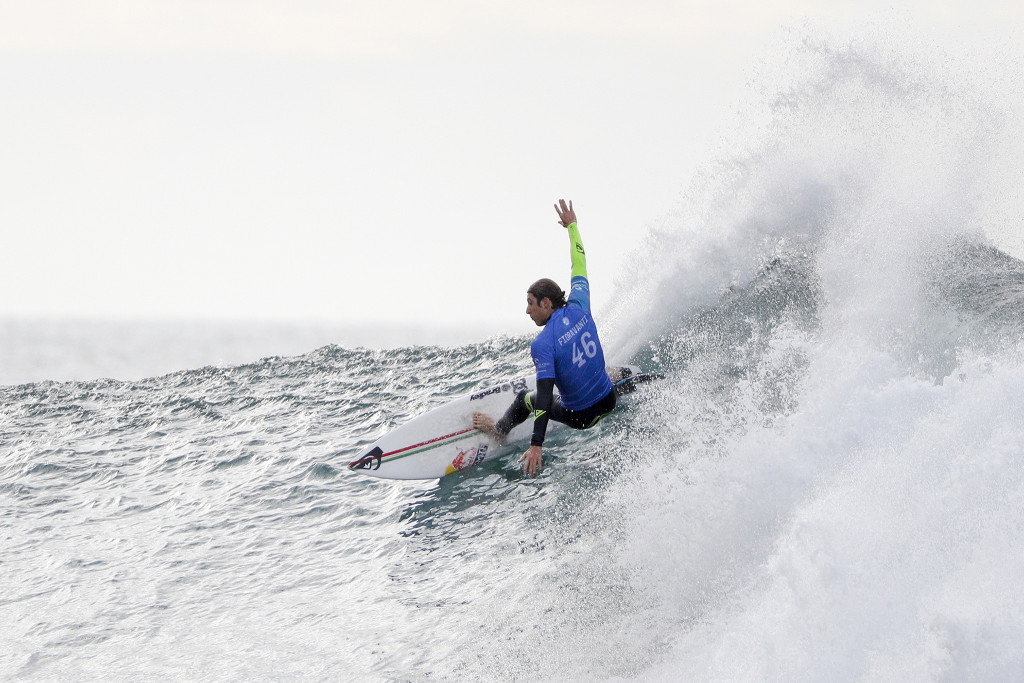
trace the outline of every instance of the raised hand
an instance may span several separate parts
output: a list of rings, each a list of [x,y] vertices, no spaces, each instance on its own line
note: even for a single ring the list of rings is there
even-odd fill
[[[554,205],[562,226],[567,228],[571,224],[577,221],[571,199],[567,205],[565,199],[560,199],[558,204]]]

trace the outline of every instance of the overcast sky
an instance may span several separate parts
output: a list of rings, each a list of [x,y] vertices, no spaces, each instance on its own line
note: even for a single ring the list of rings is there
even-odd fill
[[[538,276],[565,280],[569,269],[566,240],[551,206],[558,197],[574,198],[588,255],[596,306],[609,301],[620,257],[639,241],[647,227],[672,208],[698,166],[709,161],[756,68],[792,29],[849,31],[866,22],[898,19],[950,44],[1020,46],[1021,10],[1004,2],[914,2],[892,11],[890,2],[595,0],[435,1],[191,0],[0,0],[0,228],[4,233],[0,259],[0,316],[153,317],[412,323],[480,323],[508,325],[511,333],[531,331],[522,292]]]

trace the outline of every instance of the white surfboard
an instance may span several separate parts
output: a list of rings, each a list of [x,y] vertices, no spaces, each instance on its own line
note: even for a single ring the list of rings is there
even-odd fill
[[[374,442],[361,456],[349,464],[350,469],[375,477],[397,479],[435,479],[504,455],[529,441],[534,423],[529,419],[512,430],[503,444],[471,426],[473,412],[482,412],[496,419],[501,417],[520,390],[535,391],[536,385],[535,377],[522,377],[463,396],[413,419]],[[644,374],[632,366],[608,368],[620,396],[632,393],[637,384],[661,376]],[[551,420],[548,425],[548,434],[567,427]]]

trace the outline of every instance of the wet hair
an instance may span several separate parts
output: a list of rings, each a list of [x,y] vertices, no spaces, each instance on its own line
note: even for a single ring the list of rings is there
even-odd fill
[[[551,302],[553,309],[558,309],[562,307],[566,304],[565,293],[553,280],[544,278],[537,281],[528,288],[527,293],[533,295],[538,303],[544,298],[548,298]]]

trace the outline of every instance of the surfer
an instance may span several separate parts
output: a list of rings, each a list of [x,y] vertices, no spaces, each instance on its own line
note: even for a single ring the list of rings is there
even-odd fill
[[[519,392],[503,417],[496,421],[488,415],[478,412],[473,414],[473,426],[502,442],[514,427],[533,415],[534,427],[530,448],[520,458],[526,472],[531,475],[541,469],[542,447],[549,418],[578,430],[590,428],[613,410],[616,404],[616,394],[605,367],[604,355],[590,308],[590,294],[585,255],[571,200],[567,205],[564,199],[554,206],[561,225],[567,229],[570,238],[572,271],[569,298],[551,279],[540,279],[527,289],[527,313],[536,325],[544,328],[531,344],[531,355],[536,368],[537,388],[533,393]],[[559,396],[552,395],[555,385],[559,390]]]

